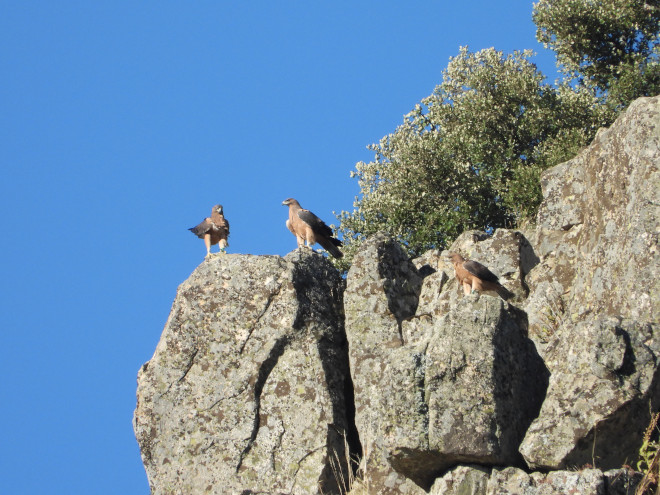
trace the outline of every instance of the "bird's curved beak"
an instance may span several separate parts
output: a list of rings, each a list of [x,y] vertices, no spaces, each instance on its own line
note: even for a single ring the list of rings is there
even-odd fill
[[[286,200],[282,202],[282,205],[287,206],[288,206],[288,201]]]

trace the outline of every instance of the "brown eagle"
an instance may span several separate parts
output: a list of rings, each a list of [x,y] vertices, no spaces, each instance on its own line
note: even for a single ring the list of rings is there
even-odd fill
[[[473,291],[495,291],[504,299],[508,299],[514,295],[500,284],[498,277],[482,264],[476,261],[466,260],[458,253],[450,253],[450,257],[455,270],[456,278],[458,282],[463,288],[466,295],[470,294]]]
[[[229,235],[229,224],[223,214],[223,208],[220,204],[213,206],[211,216],[204,219],[201,223],[194,227],[189,229],[198,237],[204,240],[207,251],[206,258],[211,255],[210,251],[211,245],[219,244],[219,252],[224,253],[228,244],[227,239]]]
[[[342,246],[342,242],[334,237],[331,229],[318,217],[308,210],[301,207],[298,201],[292,198],[288,198],[281,204],[289,207],[289,218],[286,222],[287,228],[296,236],[298,247],[302,247],[306,244],[310,249],[313,244],[318,243],[335,258],[339,258],[343,257],[343,253],[337,247]]]

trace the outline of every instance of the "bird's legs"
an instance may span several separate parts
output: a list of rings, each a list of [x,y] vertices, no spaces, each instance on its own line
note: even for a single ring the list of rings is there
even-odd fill
[[[473,288],[469,282],[465,281],[463,283],[463,287],[464,293],[465,295],[469,295],[473,289]]]
[[[219,246],[220,253],[225,254],[226,254],[226,249],[228,245],[227,241],[225,239],[221,239],[219,242],[218,246]]]
[[[305,244],[308,249],[313,252],[314,252],[313,246],[314,242],[312,242],[308,239],[306,237],[305,242]]]
[[[211,253],[210,254],[211,240],[211,235],[209,234],[205,234],[204,238],[204,242],[207,250],[206,258],[210,257]]]

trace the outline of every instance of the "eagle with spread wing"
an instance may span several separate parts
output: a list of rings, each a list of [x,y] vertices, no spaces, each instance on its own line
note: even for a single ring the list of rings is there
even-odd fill
[[[331,228],[326,225],[322,220],[313,213],[308,210],[301,207],[298,201],[292,198],[288,198],[281,204],[289,207],[289,218],[286,222],[287,228],[296,236],[298,247],[302,247],[306,244],[310,249],[313,244],[318,243],[335,258],[339,258],[343,257],[343,253],[337,247],[342,246],[342,242],[334,237]]]
[[[478,262],[470,260],[465,260],[459,253],[450,253],[450,257],[455,270],[456,279],[463,288],[466,295],[470,294],[473,291],[496,291],[503,299],[507,299],[513,296],[511,292],[499,283],[499,278],[485,266]]]
[[[222,205],[213,205],[211,216],[204,219],[200,224],[187,230],[191,231],[199,238],[204,239],[207,252],[206,258],[211,255],[210,249],[212,245],[219,244],[219,252],[224,253],[228,244],[227,239],[229,235],[229,224],[223,214],[223,209]]]

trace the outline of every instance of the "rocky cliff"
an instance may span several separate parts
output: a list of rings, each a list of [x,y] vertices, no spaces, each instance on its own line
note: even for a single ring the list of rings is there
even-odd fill
[[[322,256],[300,249],[286,256],[220,255],[203,262],[180,287],[154,357],[139,372],[134,427],[153,494],[280,494],[345,493],[358,463],[361,479],[354,483],[353,493],[416,494],[631,494],[641,475],[622,466],[634,464],[651,412],[660,409],[659,263],[660,207],[660,97],[637,100],[609,129],[601,130],[591,145],[572,160],[547,171],[543,177],[544,199],[534,231],[465,232],[450,249],[487,265],[515,295],[507,303],[492,293],[462,295],[445,252],[431,251],[414,261],[385,233],[374,236],[363,245],[345,279]]]

